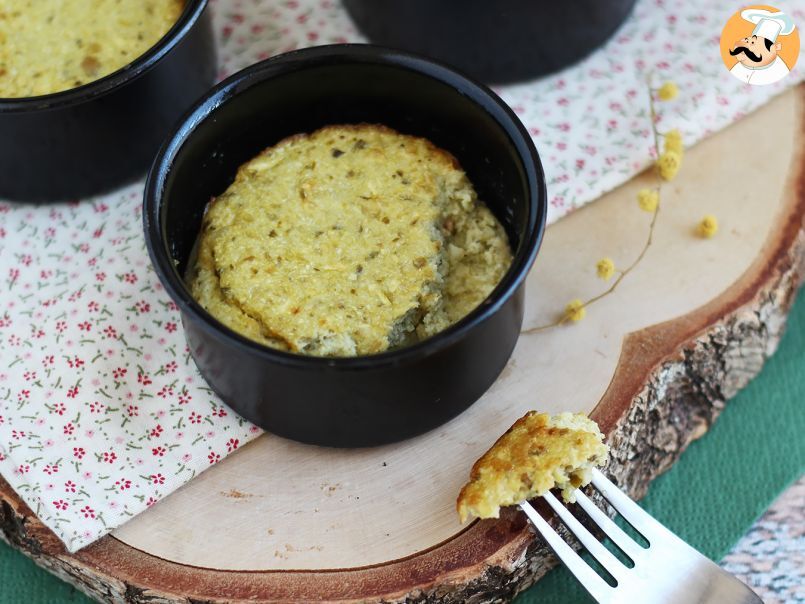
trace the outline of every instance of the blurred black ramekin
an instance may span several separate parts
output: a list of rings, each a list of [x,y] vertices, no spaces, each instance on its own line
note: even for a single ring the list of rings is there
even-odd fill
[[[215,46],[206,0],[187,0],[184,11],[177,22],[158,43],[130,64],[102,78],[76,88],[43,96],[20,98],[0,98],[0,199],[36,202],[70,200],[105,192],[135,179],[145,173],[160,145],[176,121],[214,82],[216,73]]]
[[[484,81],[498,84],[520,81],[555,72],[580,60],[605,43],[628,17],[636,0],[574,0],[562,2],[543,0],[342,0],[356,23],[371,42],[421,53],[457,67]]]

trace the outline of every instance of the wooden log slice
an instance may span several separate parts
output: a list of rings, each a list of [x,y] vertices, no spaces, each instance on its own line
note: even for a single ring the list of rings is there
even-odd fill
[[[601,424],[613,452],[607,472],[639,499],[652,479],[672,465],[693,439],[703,436],[725,405],[760,369],[781,338],[787,313],[805,271],[805,166],[803,88],[797,88],[689,151],[679,177],[665,188],[654,242],[640,265],[613,294],[590,308],[585,321],[522,337],[502,377],[476,405],[444,427],[405,443],[364,450],[336,450],[300,445],[266,434],[99,542],[70,555],[2,480],[0,484],[0,535],[43,566],[99,600],[113,602],[505,602],[544,574],[554,561],[517,512],[507,511],[500,520],[458,525],[453,501],[472,463],[508,425],[528,409],[587,411]],[[595,277],[595,262],[606,254],[625,267],[641,249],[651,216],[636,209],[636,191],[655,182],[648,172],[551,227],[528,285],[525,328],[551,321],[570,298],[587,299],[607,286]],[[705,212],[718,215],[722,228],[713,240],[697,239],[691,231]]]

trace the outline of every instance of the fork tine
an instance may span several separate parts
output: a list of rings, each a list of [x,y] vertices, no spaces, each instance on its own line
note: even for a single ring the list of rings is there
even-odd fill
[[[614,589],[603,580],[550,526],[534,508],[526,501],[519,504],[521,508],[543,538],[562,562],[596,601],[600,604],[608,604],[613,601]]]
[[[580,490],[576,490],[576,497],[577,502],[596,525],[604,532],[606,536],[630,558],[636,564],[637,558],[644,549],[627,534],[594,503]]]
[[[592,484],[628,523],[633,527],[651,544],[652,538],[660,536],[658,532],[658,523],[636,503],[624,493],[598,470],[594,468],[592,472]]]
[[[554,495],[549,492],[542,496],[557,515],[583,546],[616,580],[620,578],[626,568],[606,547],[580,523],[566,507],[560,503]]]

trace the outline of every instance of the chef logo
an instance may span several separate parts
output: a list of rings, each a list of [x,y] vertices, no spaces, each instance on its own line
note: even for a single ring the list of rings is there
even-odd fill
[[[745,8],[734,14],[728,21],[723,30],[720,44],[722,59],[732,75],[743,82],[753,85],[764,85],[773,83],[785,77],[795,65],[799,52],[799,37],[797,28],[788,14],[771,6],[758,5]]]

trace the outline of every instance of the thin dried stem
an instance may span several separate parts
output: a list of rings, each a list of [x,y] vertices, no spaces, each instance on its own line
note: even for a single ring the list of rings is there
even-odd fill
[[[582,302],[582,306],[586,308],[615,292],[620,283],[640,264],[652,244],[660,206],[660,201],[653,211],[646,240],[641,250],[633,262],[626,268],[622,270],[610,287],[601,293]],[[660,137],[664,135],[657,131],[657,117],[654,96],[654,91],[650,86],[649,79],[649,107],[656,157],[660,156]],[[556,327],[571,321],[566,313],[554,322],[530,328],[520,333],[528,335]],[[658,182],[655,188],[659,196],[662,186],[662,179],[658,177]]]

